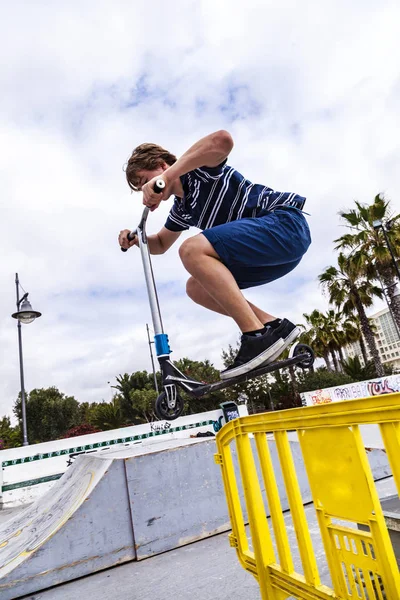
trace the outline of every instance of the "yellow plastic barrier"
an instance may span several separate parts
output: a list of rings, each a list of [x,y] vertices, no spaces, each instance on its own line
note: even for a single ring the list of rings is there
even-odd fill
[[[230,543],[236,548],[240,563],[258,579],[263,600],[305,599],[400,600],[400,574],[359,428],[363,424],[379,424],[382,437],[399,495],[400,491],[400,393],[243,417],[230,421],[218,432],[216,461],[221,467],[232,528]],[[321,584],[287,432],[293,430],[297,432],[307,474],[333,587]],[[285,523],[268,438],[275,442],[304,573],[296,573]],[[252,551],[249,546],[232,453],[235,444],[248,520]],[[276,554],[267,518],[262,485],[265,489],[275,541]],[[261,483],[258,475],[256,459],[259,465]]]

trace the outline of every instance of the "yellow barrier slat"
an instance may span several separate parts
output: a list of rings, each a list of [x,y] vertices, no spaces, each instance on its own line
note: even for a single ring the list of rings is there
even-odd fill
[[[294,567],[288,538],[286,530],[278,488],[276,481],[267,439],[265,434],[255,434],[256,446],[260,461],[261,469],[273,526],[275,534],[276,543],[281,566],[284,572],[291,573],[294,571]]]
[[[221,454],[222,458],[221,467],[224,486],[228,505],[228,509],[232,525],[232,531],[237,543],[237,551],[239,559],[243,567],[246,563],[249,549],[240,499],[235,473],[230,446],[221,447]]]
[[[316,587],[311,585],[306,582],[304,576],[296,573],[290,575],[283,572],[281,568],[277,565],[270,565],[269,570],[273,587],[279,589],[296,598],[303,600],[343,600],[332,591],[329,587],[322,584]],[[275,600],[275,596],[272,596],[273,600]]]
[[[331,537],[331,518],[325,514],[325,511],[317,507],[316,512],[322,540],[325,550],[326,559],[332,579],[333,589],[339,598],[347,598],[346,583],[343,576],[341,561],[339,560],[338,553],[331,550],[336,546],[334,537]]]
[[[240,428],[239,419],[235,419],[234,425],[236,432],[236,442],[238,455],[238,459],[243,485],[244,495],[247,509],[253,548],[257,567],[260,589],[263,600],[267,600],[272,597],[272,590],[267,570],[268,565],[275,562],[275,555],[268,526],[262,493],[260,487],[250,441],[249,436],[240,434]]]
[[[289,504],[297,539],[306,582],[315,586],[320,585],[320,581],[315,557],[304,509],[301,494],[299,487],[287,433],[288,432],[275,432],[275,438]]]
[[[399,459],[400,455],[400,422],[395,422],[393,423],[383,423],[379,424],[382,437],[387,454],[389,462],[396,485],[398,495],[400,496],[400,463]]]

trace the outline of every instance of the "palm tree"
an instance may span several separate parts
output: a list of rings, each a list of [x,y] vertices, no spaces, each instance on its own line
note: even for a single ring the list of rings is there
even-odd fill
[[[310,331],[312,335],[313,328],[316,328],[313,335],[320,339],[319,341],[328,346],[328,350],[332,359],[335,370],[340,372],[341,368],[341,364],[344,360],[343,347],[348,343],[346,334],[344,330],[344,314],[336,309],[329,309],[325,314],[315,309],[310,315],[303,315],[312,327]],[[316,342],[310,338],[310,345]],[[339,354],[340,363],[338,360],[336,353]],[[306,343],[302,337],[302,341]]]
[[[325,361],[328,371],[333,371],[330,359],[330,336],[326,326],[326,320],[322,312],[316,309],[315,309],[309,314],[304,313],[303,316],[309,326],[308,330],[300,335],[299,341],[311,346],[317,356],[322,357]]]
[[[121,405],[120,398],[116,394],[110,403],[102,402],[96,408],[93,420],[94,424],[102,430],[117,429],[127,425],[127,419],[124,417]]]
[[[353,358],[349,357],[343,364],[344,372],[351,377],[353,381],[362,381],[373,378],[375,374],[375,370],[374,365],[372,361],[368,362],[364,365],[362,365],[358,355]]]
[[[394,250],[399,246],[400,238],[400,230],[399,226],[400,214],[392,218],[389,200],[385,201],[384,197],[378,193],[371,205],[355,202],[356,208],[349,211],[340,211],[340,215],[351,232],[346,234],[335,240],[337,249],[348,249],[357,256],[361,266],[372,263],[375,269],[382,286],[387,292],[389,299],[389,307],[400,330],[400,298],[396,293],[396,270],[394,265],[381,228],[375,229],[374,222],[379,221],[386,226],[388,240]]]
[[[343,323],[343,313],[334,309],[329,309],[325,316],[325,326],[330,333],[330,339],[329,346],[336,372],[337,371],[341,370],[336,354],[337,351],[340,358],[340,362],[343,363],[344,358],[342,349],[345,344],[345,340],[342,327]]]
[[[330,302],[342,310],[345,315],[349,315],[356,311],[360,321],[362,331],[370,351],[376,370],[377,376],[380,377],[384,375],[384,371],[375,342],[374,335],[367,316],[364,309],[372,305],[374,296],[381,298],[383,294],[382,289],[372,283],[376,275],[371,269],[371,265],[362,268],[357,255],[346,256],[341,252],[338,257],[338,268],[331,266],[326,269],[319,277],[320,282],[327,293],[328,293]]]
[[[364,364],[365,366],[369,361],[367,351],[364,338],[362,334],[360,320],[356,313],[354,313],[347,316],[343,323],[343,332],[345,341],[344,345],[347,345],[356,342],[360,344],[361,353],[363,358]],[[369,319],[369,324],[375,338],[377,331],[376,325],[372,319]]]
[[[364,362],[366,365],[368,361],[367,351],[365,345],[364,339],[361,332],[361,328],[360,321],[356,313],[351,314],[347,315],[345,320],[343,324],[343,330],[345,338],[345,344],[351,344],[355,342],[359,342]]]

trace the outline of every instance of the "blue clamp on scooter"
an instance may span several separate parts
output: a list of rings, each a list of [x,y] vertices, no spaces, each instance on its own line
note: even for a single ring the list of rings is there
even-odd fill
[[[262,366],[242,375],[212,383],[199,382],[188,377],[179,370],[170,359],[171,350],[169,346],[168,336],[164,333],[157,293],[146,234],[146,223],[150,208],[146,207],[143,212],[138,228],[127,236],[131,240],[137,235],[140,249],[155,336],[154,335],[155,348],[161,371],[163,391],[155,401],[155,412],[159,419],[166,420],[173,420],[181,416],[184,406],[184,402],[178,391],[178,387],[197,399],[209,393],[229,387],[286,367],[297,365],[303,369],[309,368],[313,365],[315,358],[313,350],[307,345],[298,343],[291,347],[289,354],[289,358]],[[157,179],[153,190],[157,193],[161,193],[165,187],[165,182],[161,179]]]

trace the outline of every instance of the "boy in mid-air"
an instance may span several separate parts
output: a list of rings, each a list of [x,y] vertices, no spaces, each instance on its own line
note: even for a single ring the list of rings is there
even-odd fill
[[[143,204],[153,210],[174,194],[174,202],[164,227],[156,234],[147,237],[150,254],[161,254],[167,251],[183,232],[193,225],[203,232],[185,240],[179,248],[179,255],[190,276],[187,282],[187,294],[195,302],[213,311],[232,317],[242,332],[240,348],[233,364],[221,373],[221,378],[225,379],[246,373],[276,360],[299,335],[299,329],[286,318],[280,319],[264,311],[245,299],[240,290],[265,284],[284,276],[296,267],[311,243],[309,229],[302,210],[306,199],[294,193],[277,192],[266,186],[252,183],[227,164],[227,158],[233,147],[232,137],[227,131],[218,131],[199,140],[178,159],[172,154],[156,144],[142,144],[134,150],[126,166],[126,177],[131,190],[143,192]],[[119,245],[125,249],[138,244],[137,236],[130,242],[127,237],[130,231],[126,229],[119,233]],[[154,192],[155,181],[160,178],[164,180],[165,187],[161,194]]]

